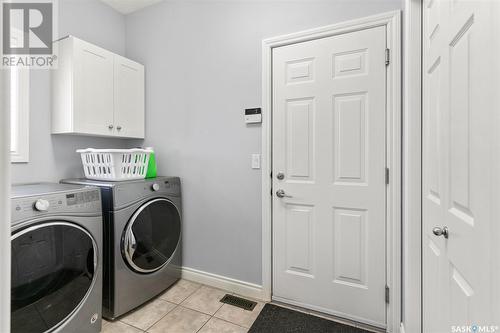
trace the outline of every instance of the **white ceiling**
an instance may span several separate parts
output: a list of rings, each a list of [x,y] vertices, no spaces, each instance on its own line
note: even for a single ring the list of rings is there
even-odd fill
[[[119,12],[126,15],[143,8],[163,1],[164,0],[100,0],[110,6]]]

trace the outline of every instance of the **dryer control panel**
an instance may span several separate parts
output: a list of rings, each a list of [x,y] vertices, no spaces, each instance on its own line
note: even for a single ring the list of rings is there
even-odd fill
[[[116,210],[142,199],[157,196],[176,197],[180,197],[181,193],[181,185],[179,177],[156,177],[158,178],[148,179],[142,181],[118,183],[114,187],[114,209]]]

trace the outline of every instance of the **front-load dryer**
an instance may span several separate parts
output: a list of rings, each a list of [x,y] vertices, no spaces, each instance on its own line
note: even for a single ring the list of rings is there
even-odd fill
[[[109,182],[81,179],[66,179],[62,183],[98,186],[101,190],[105,226],[104,231],[104,254],[103,317],[114,319],[146,302],[161,293],[180,278],[181,256],[181,190],[179,177],[158,177],[153,179],[113,182]]]
[[[102,258],[101,254],[102,234],[102,216],[100,192],[98,188],[81,186],[43,183],[34,184],[14,185],[11,192],[11,330],[15,333],[68,332],[101,332],[102,287]]]

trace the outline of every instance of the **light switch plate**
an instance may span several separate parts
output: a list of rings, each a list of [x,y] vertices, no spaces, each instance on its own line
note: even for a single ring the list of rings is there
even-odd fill
[[[254,115],[246,115],[245,118],[245,123],[249,124],[258,123],[262,123],[262,115],[260,114],[256,114]]]
[[[251,162],[252,169],[260,169],[261,165],[261,161],[260,154],[252,154],[252,164]]]

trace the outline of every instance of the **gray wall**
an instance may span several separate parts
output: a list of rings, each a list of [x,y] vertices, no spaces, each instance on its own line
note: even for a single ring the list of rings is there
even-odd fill
[[[58,181],[63,178],[83,176],[83,172],[79,156],[75,153],[75,149],[88,147],[101,148],[115,148],[139,146],[143,142],[135,140],[125,140],[64,135],[51,135],[51,83],[50,70],[31,70],[30,77],[30,158],[29,163],[12,164],[12,183],[43,181]],[[125,54],[125,17],[98,0],[63,0],[59,2],[59,36],[73,35],[122,55]]]
[[[401,8],[401,0],[378,1],[374,0],[284,1],[168,1],[126,16],[126,55],[146,65],[146,145],[156,147],[160,174],[181,176],[183,185],[184,231],[183,259],[185,266],[261,285],[261,172],[250,168],[250,155],[261,151],[261,126],[245,126],[243,119],[243,108],[261,106],[261,39]]]

